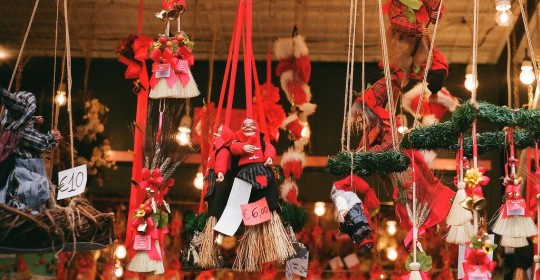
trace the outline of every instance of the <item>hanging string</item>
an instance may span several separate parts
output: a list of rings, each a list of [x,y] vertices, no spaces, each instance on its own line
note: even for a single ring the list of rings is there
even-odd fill
[[[252,51],[252,0],[245,0],[244,2],[246,6],[245,13],[245,30],[244,53],[244,70],[246,102],[246,109],[248,118],[253,118],[252,105],[253,105],[252,98],[253,93],[252,88],[252,64],[250,63],[251,59]]]
[[[477,90],[476,86],[477,80],[477,60],[478,38],[478,8],[479,10],[478,0],[474,0],[473,25],[473,42],[472,51],[473,49],[472,58],[472,70],[473,80],[475,84],[476,85],[472,87],[471,94],[471,103],[474,105],[478,104],[477,103]]]
[[[14,71],[11,77],[10,82],[8,86],[7,91],[10,91],[14,81],[20,61],[21,60],[25,45],[30,31],[34,18],[36,12],[39,4],[39,0],[36,0],[30,19],[29,23],[26,30],[18,56],[16,63],[14,67]]]
[[[73,125],[72,102],[72,95],[71,91],[72,87],[71,64],[70,40],[69,31],[68,11],[67,0],[64,3],[64,16],[65,24],[66,56],[66,60],[67,70],[66,68],[67,76],[67,104],[69,120],[69,130],[70,146],[74,148]],[[71,167],[74,167],[75,158],[74,153],[74,149],[70,148]]]
[[[239,15],[237,23],[237,28],[234,40],[234,46],[232,64],[231,74],[231,78],[229,82],[229,87],[227,105],[226,113],[224,122],[225,126],[229,127],[231,116],[233,99],[235,87],[235,83],[237,71],[241,34],[242,33],[245,15],[245,5],[243,0],[240,0],[239,6],[240,12],[239,10]]]
[[[206,103],[210,103],[211,99],[212,87],[213,83],[214,65],[215,56],[215,52],[217,33],[214,29],[213,31],[213,35],[211,49],[209,60],[209,67],[208,84],[208,88],[207,92]]]
[[[520,9],[524,26],[526,36],[527,40],[528,48],[530,52],[530,56],[532,61],[536,81],[537,81],[535,97],[534,96],[533,106],[530,108],[533,109],[537,107],[537,105],[539,96],[538,95],[539,91],[538,76],[538,65],[537,65],[535,52],[532,43],[532,41],[528,25],[528,17],[524,9],[524,7],[523,0],[519,0]]]
[[[417,205],[416,188],[416,177],[415,158],[415,154],[416,153],[412,152],[411,167],[412,165],[412,203],[413,235],[413,240],[412,244],[413,248],[413,261],[417,263],[417,251],[418,229],[417,220],[416,209]]]
[[[387,88],[388,104],[388,109],[390,117],[390,124],[392,140],[393,149],[397,149],[397,135],[395,115],[395,110],[392,89],[391,75],[389,65],[388,50],[386,38],[386,34],[384,21],[382,9],[382,4],[381,0],[378,0],[379,24],[382,49],[384,69],[384,75]]]
[[[180,33],[181,31],[181,16],[180,14],[177,18],[177,33]]]
[[[507,104],[508,108],[512,108],[512,84],[511,73],[512,55],[511,46],[509,37],[508,36],[506,41],[507,55],[506,75],[507,83]]]
[[[353,54],[354,50],[353,41],[355,26],[353,26],[353,16],[356,12],[356,0],[350,0],[349,23],[349,28],[347,64],[346,75],[344,101],[343,120],[341,140],[341,145],[342,151],[349,150],[349,145],[344,143],[347,141],[348,143],[348,135],[346,135],[346,131],[349,127],[348,122],[348,118],[350,107],[350,100],[349,96],[350,94],[349,90],[353,80],[351,75],[353,66],[353,61],[354,59]]]
[[[362,0],[362,20],[361,18],[362,24],[362,36],[361,67],[361,91],[364,91],[365,87],[366,87],[365,74],[365,26],[366,0]],[[363,135],[362,139],[363,141],[362,145],[364,152],[367,148],[368,140],[366,126],[367,118],[365,112],[365,102],[362,102],[362,135]]]
[[[51,129],[53,129],[55,125],[55,106],[56,84],[56,78],[57,58],[58,40],[59,18],[59,0],[56,0],[56,11],[55,32],[54,48],[53,65],[53,71],[52,86],[51,119]],[[52,156],[51,159],[52,161]]]
[[[433,54],[436,36],[438,28],[439,21],[443,4],[443,0],[441,0],[437,11],[437,15],[433,33],[431,40],[426,63],[424,70],[424,73],[422,83],[422,94],[420,95],[414,118],[413,127],[414,129],[420,125],[419,119],[422,102],[422,100],[425,94],[425,90],[427,87],[427,78],[429,70],[431,67],[433,58]],[[431,94],[437,94],[436,92]]]

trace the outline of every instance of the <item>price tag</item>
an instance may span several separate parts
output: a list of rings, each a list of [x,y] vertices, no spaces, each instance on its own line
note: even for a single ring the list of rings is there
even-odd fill
[[[154,67],[153,72],[155,72],[155,78],[166,78],[170,77],[170,69],[171,65],[169,64],[158,64],[158,65]]]
[[[468,273],[468,278],[471,280],[489,280],[487,268],[484,266],[480,266],[474,265],[476,266],[472,266],[472,270]]]
[[[295,274],[302,277],[307,277],[308,266],[309,252],[308,252],[301,258],[294,258],[289,261],[288,261],[291,265],[291,272]]]
[[[244,225],[250,226],[262,223],[271,219],[271,214],[265,197],[255,202],[249,204],[245,204],[241,205],[242,214],[243,218]]]
[[[510,216],[521,216],[525,215],[525,200],[523,199],[510,199],[506,201],[506,207],[507,215]]]
[[[286,266],[285,275],[287,280],[292,280],[292,265],[290,261],[288,261],[286,262]]]
[[[58,175],[58,191],[57,200],[59,200],[75,196],[83,193],[85,189],[87,181],[87,165],[82,165],[77,167],[59,172]]]
[[[329,260],[329,262],[328,262],[333,272],[334,271],[338,269],[344,267],[344,265],[341,258],[338,256],[335,257]]]
[[[359,260],[356,254],[357,253],[352,253],[346,256],[345,256],[343,260],[345,264],[349,269],[354,267],[358,265],[359,265]]]
[[[133,248],[136,250],[142,250],[149,251],[151,248],[151,236],[149,235],[136,235],[135,238]]]

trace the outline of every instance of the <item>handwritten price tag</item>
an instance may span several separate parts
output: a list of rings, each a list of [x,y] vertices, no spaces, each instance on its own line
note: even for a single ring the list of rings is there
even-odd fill
[[[523,199],[511,199],[506,201],[506,205],[507,215],[510,216],[521,216],[525,215],[525,200]]]
[[[148,235],[136,235],[135,238],[133,246],[134,251],[135,250],[139,250],[149,251],[151,248],[151,237]]]
[[[155,77],[158,78],[166,78],[170,77],[170,69],[171,65],[169,64],[158,64],[155,68],[154,66],[153,72],[155,72]]]
[[[241,205],[243,220],[244,224],[248,226],[254,225],[262,223],[271,219],[271,214],[265,197],[255,202],[249,204],[245,204]]]
[[[307,277],[308,268],[309,252],[308,252],[301,258],[294,258],[288,261],[288,263],[290,263],[292,267],[292,270],[291,268],[292,273],[302,277]]]
[[[59,172],[58,175],[58,191],[57,200],[59,200],[75,196],[80,194],[84,192],[86,186],[87,180],[87,165],[82,165],[77,167]]]

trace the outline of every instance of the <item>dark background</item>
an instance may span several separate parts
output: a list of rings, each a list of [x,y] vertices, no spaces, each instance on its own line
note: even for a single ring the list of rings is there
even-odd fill
[[[340,151],[340,139],[342,125],[346,63],[335,63],[313,62],[310,85],[313,96],[312,102],[318,105],[317,112],[310,117],[312,136],[308,151],[308,155],[331,156]],[[105,134],[111,138],[113,150],[132,150],[133,141],[130,126],[135,117],[136,97],[131,91],[132,85],[130,81],[124,79],[125,66],[112,59],[92,59],[89,77],[89,88],[91,95],[110,108]],[[53,58],[30,58],[24,70],[20,89],[35,93],[38,100],[38,112],[47,118],[43,130],[47,129],[50,122],[53,74]],[[505,65],[504,61],[496,65],[478,65],[479,78],[478,99],[500,105],[506,105],[506,80],[505,69],[497,65]],[[306,168],[299,184],[300,189],[299,200],[305,202],[330,201],[329,193],[332,183],[336,178],[319,168]],[[131,165],[127,163],[118,163],[119,170],[108,172],[103,187],[91,186],[88,194],[96,199],[115,198],[127,200],[130,187]],[[169,194],[173,200],[197,202],[200,194],[193,186],[193,181],[199,165],[182,165],[176,175],[176,183]],[[488,208],[489,216],[500,206],[500,199],[503,189],[500,183],[502,157],[499,151],[480,156],[492,162],[492,170],[486,174],[492,178],[490,185],[483,189],[489,204]],[[73,97],[74,119],[80,119],[83,111],[82,93],[85,66],[84,59],[73,59],[72,73],[73,77]],[[463,87],[466,65],[451,64],[450,73],[445,85],[453,95],[463,100],[470,98],[470,93]],[[207,91],[209,66],[207,61],[197,61],[192,71],[202,95],[193,99],[193,106],[201,106]],[[224,61],[216,61],[214,65],[213,91],[211,100],[217,102],[225,65]],[[241,108],[245,106],[242,71],[239,71],[234,107]],[[0,86],[7,87],[12,70],[9,65],[4,63],[0,68]],[[382,73],[375,63],[366,64],[367,82],[372,82]],[[380,180],[376,180],[372,183],[380,193],[381,197],[387,199],[392,190],[381,185]],[[285,133],[281,133],[280,141],[276,145],[279,155],[287,148],[288,140]],[[64,106],[60,120],[60,126],[67,135],[67,113]],[[450,185],[454,172],[435,171]],[[266,75],[264,62],[258,62],[259,77],[263,80]],[[355,90],[360,88],[361,71],[355,71]],[[450,152],[440,151],[439,158],[454,158]],[[480,124],[479,131],[491,130],[495,128]],[[288,105],[282,92],[282,103],[288,112]],[[273,75],[273,83],[279,87],[279,79]],[[521,95],[526,96],[525,89],[521,88]],[[361,69],[359,62],[354,69]],[[56,63],[60,66],[60,58]],[[244,68],[239,64],[239,70]]]

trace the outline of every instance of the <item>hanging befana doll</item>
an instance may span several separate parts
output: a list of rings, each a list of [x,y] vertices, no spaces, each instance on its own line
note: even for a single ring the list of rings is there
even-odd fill
[[[63,138],[58,130],[51,130],[46,133],[39,132],[34,125],[43,123],[43,117],[34,115],[36,108],[36,98],[32,93],[24,91],[12,93],[0,87],[0,98],[4,107],[0,120],[0,203],[7,204],[15,208],[36,214],[43,209],[50,196],[50,186],[41,154],[47,152]]]
[[[352,175],[338,181],[334,182],[331,192],[331,197],[334,202],[336,211],[336,217],[340,224],[339,229],[340,233],[348,234],[354,243],[360,245],[359,253],[362,254],[373,248],[373,242],[370,236],[372,229],[370,226],[369,213],[369,209],[374,209],[379,207],[380,203],[373,190],[363,179],[356,175]],[[364,204],[356,193],[364,194]]]
[[[226,126],[220,126],[217,132],[214,136],[214,149],[208,161],[205,177],[205,181],[207,188],[204,197],[208,204],[208,219],[202,234],[201,248],[199,254],[199,258],[198,265],[203,268],[214,268],[219,267],[221,262],[218,250],[215,244],[216,236],[214,228],[225,208],[232,188],[232,184],[235,174],[231,172],[232,156],[230,149],[231,144],[234,139],[234,132]]]

